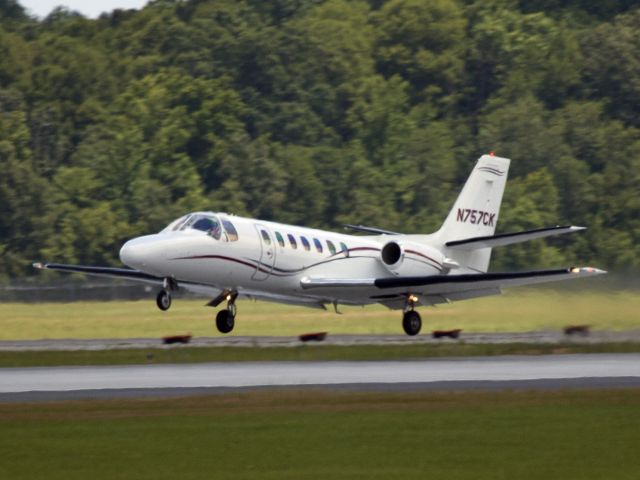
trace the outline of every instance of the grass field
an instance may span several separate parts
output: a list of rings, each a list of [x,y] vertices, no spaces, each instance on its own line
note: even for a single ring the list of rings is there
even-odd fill
[[[502,296],[485,298],[422,309],[424,330],[461,328],[468,332],[510,332],[544,330],[557,330],[568,324],[589,324],[595,329],[620,330],[640,328],[640,294],[631,292],[603,293],[595,291],[559,292],[551,290],[513,290]],[[189,332],[196,336],[218,335],[214,323],[215,309],[204,307],[204,300],[176,299],[170,311],[162,312],[156,308],[154,298],[144,301],[128,302],[24,304],[6,303],[0,305],[0,340],[55,338],[105,338],[158,337],[170,334]],[[332,333],[401,333],[400,312],[388,310],[384,307],[342,308],[344,315],[337,315],[332,311],[326,312],[261,302],[242,301],[238,303],[238,315],[233,335],[293,335],[313,331],[328,331]]]
[[[608,391],[407,393],[367,393],[316,391],[271,391],[173,399],[149,400],[78,401],[49,404],[0,404],[0,479],[156,479],[423,479],[427,478],[466,479],[582,479],[637,479],[640,471],[640,458],[637,454],[640,426],[640,392],[632,389]]]

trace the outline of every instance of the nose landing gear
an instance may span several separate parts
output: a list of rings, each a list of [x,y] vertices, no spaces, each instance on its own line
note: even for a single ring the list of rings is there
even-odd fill
[[[163,282],[163,287],[157,295],[156,300],[157,305],[160,310],[165,311],[169,309],[172,303],[171,291],[177,290],[178,286],[176,281],[172,278],[166,277]]]
[[[156,304],[160,310],[165,311],[169,309],[171,305],[172,299],[169,290],[161,289],[156,298]]]

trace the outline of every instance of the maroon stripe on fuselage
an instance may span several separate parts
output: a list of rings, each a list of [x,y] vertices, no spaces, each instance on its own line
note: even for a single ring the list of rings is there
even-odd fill
[[[330,256],[329,259],[339,256],[343,256],[347,259],[351,252],[358,251],[373,251],[378,252],[382,249],[378,248],[372,247],[356,247],[349,249],[345,250],[341,250]]]
[[[261,265],[267,265],[263,264],[255,264],[236,258],[219,255],[197,255],[199,256],[179,257],[171,259],[173,260],[195,260],[202,259],[223,260],[237,263],[251,268],[267,274],[281,277],[292,276],[292,274],[287,275],[285,274],[280,274],[273,271],[273,268],[269,267],[268,269],[262,268]]]
[[[432,258],[417,251],[407,249],[406,252],[407,253],[413,254],[417,256],[422,257],[436,264],[432,266],[434,266],[439,270],[441,270],[442,266],[442,264],[433,259]]]
[[[370,247],[356,247],[354,248],[348,249],[349,252],[358,251],[367,251],[365,250],[372,251],[378,251],[382,250],[380,248]]]
[[[200,255],[196,256],[180,257],[174,258],[171,260],[186,260],[209,259],[216,259],[225,260],[241,264],[249,267],[254,269],[258,268],[258,266],[242,260],[231,257],[224,256],[220,255]]]

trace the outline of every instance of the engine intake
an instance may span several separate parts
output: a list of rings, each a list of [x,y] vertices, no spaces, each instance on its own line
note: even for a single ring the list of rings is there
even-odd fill
[[[401,246],[395,241],[391,241],[385,245],[382,249],[381,253],[381,257],[384,264],[391,267],[401,262],[403,255],[403,250]]]
[[[414,276],[429,275],[442,273],[445,268],[445,258],[441,252],[430,246],[413,242],[391,240],[384,245],[381,250],[379,259],[386,269],[395,276]]]

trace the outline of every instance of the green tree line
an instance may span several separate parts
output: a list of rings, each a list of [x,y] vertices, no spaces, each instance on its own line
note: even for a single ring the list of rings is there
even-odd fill
[[[16,0],[0,0],[0,279],[32,275],[32,260],[117,265],[120,243],[133,236],[159,230],[171,220],[190,210],[212,210],[337,230],[345,223],[360,223],[410,233],[435,231],[439,226],[478,156],[491,151],[513,159],[498,229],[503,232],[571,223],[590,227],[584,234],[499,249],[494,255],[493,269],[544,267],[584,262],[619,271],[638,271],[640,263],[640,10],[631,0],[269,0],[154,0],[141,10],[117,10],[92,20],[60,7],[41,20],[30,17]]]

